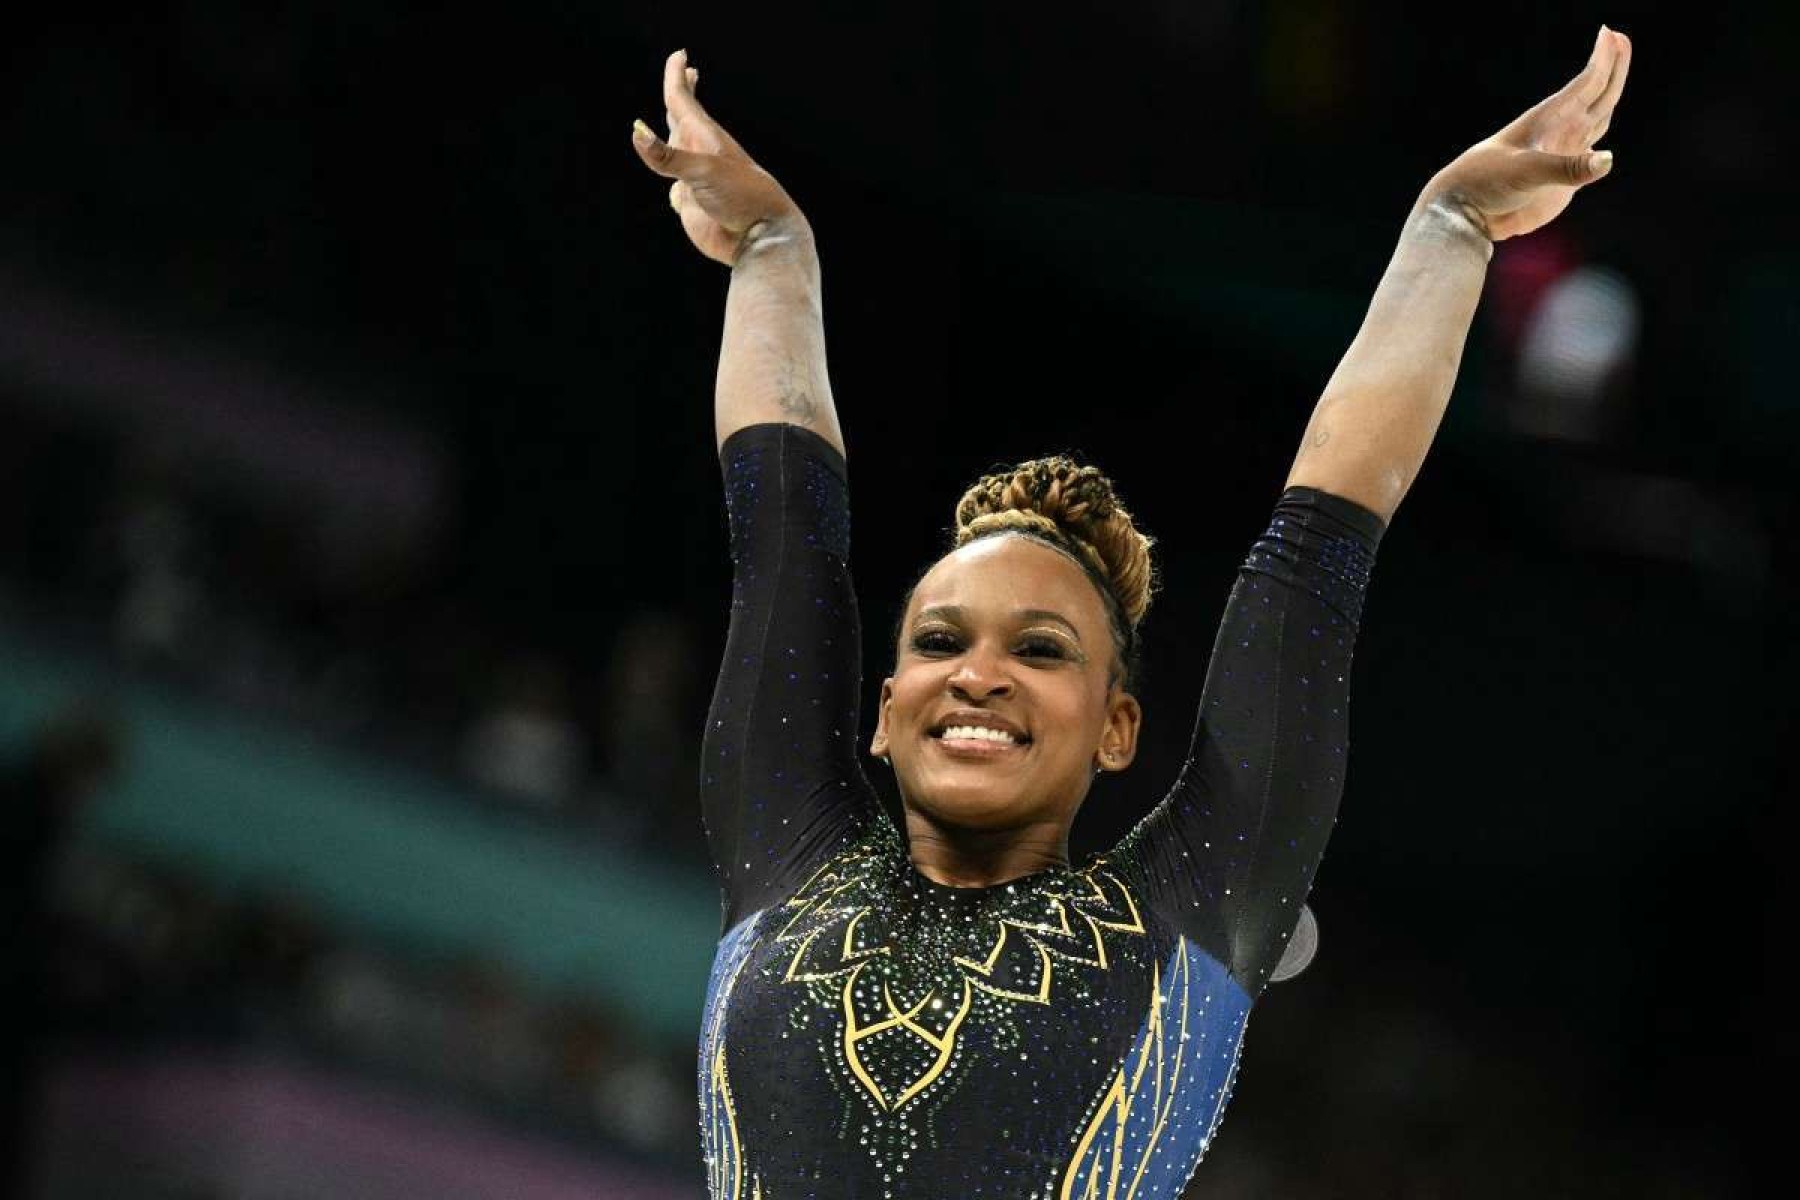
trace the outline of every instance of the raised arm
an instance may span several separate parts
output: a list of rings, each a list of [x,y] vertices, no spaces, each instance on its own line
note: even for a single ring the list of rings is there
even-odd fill
[[[699,70],[688,65],[685,50],[677,50],[665,61],[663,92],[670,135],[664,142],[640,120],[634,124],[633,143],[646,165],[672,181],[669,197],[690,239],[701,253],[732,268],[715,393],[716,445],[722,449],[730,435],[750,425],[775,422],[794,424],[818,434],[843,456],[844,446],[826,368],[819,261],[810,223],[781,186],[700,105],[695,94]]]
[[[1316,404],[1286,484],[1311,487],[1356,501],[1388,521],[1418,474],[1447,405],[1495,241],[1531,232],[1560,214],[1576,190],[1609,172],[1612,154],[1591,149],[1607,130],[1626,78],[1632,50],[1628,37],[1602,26],[1587,64],[1569,83],[1438,172],[1420,193],[1359,331]]]
[[[848,565],[850,518],[843,444],[826,379],[818,264],[809,225],[787,194],[701,109],[692,92],[698,75],[679,50],[665,62],[663,85],[671,136],[664,143],[639,122],[632,140],[642,160],[659,174],[674,178],[669,198],[695,248],[732,268],[716,394],[716,431],[729,525],[733,580],[729,629],[703,737],[699,782],[703,821],[723,890],[725,931],[791,893],[825,859],[852,841],[880,809],[856,756],[862,632]]]
[[[1534,229],[1561,211],[1587,171],[1586,149],[1601,135],[1623,82],[1628,43],[1604,30],[1588,68],[1567,87],[1438,173],[1415,206],[1362,328],[1319,402],[1300,453],[1266,530],[1244,559],[1215,638],[1188,758],[1172,791],[1113,851],[1112,860],[1191,941],[1220,960],[1252,999],[1272,977],[1312,883],[1336,817],[1348,762],[1351,665],[1365,594],[1385,526],[1419,468],[1446,404],[1493,240]]]

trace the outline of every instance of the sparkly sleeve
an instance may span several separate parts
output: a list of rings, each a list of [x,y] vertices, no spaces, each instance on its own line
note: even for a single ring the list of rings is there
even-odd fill
[[[849,512],[844,458],[829,442],[793,424],[751,425],[731,435],[721,448],[733,578],[729,628],[702,746],[701,799],[706,832],[724,895],[724,931],[799,886],[814,866],[843,846],[880,807],[856,757],[861,637],[858,611],[848,568]]]
[[[1384,523],[1378,515],[1342,497],[1303,486],[1284,491],[1266,532],[1253,545],[1240,570],[1215,638],[1188,758],[1171,792],[1112,852],[1169,920],[1228,968],[1253,999],[1260,993],[1294,928],[1334,823],[1344,782],[1352,653],[1364,596]]]

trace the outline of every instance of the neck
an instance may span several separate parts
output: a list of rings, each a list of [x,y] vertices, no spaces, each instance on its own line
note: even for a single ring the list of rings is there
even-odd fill
[[[909,807],[904,811],[910,856],[917,871],[937,884],[955,887],[982,887],[1005,883],[1048,868],[1068,865],[1067,824],[1048,820],[999,830],[976,830],[946,825]]]

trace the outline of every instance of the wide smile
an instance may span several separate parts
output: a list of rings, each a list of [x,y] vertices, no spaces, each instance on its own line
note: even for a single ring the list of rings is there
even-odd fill
[[[987,761],[1024,753],[1031,744],[1031,739],[1024,734],[982,725],[952,723],[929,731],[929,738],[937,747],[950,756],[977,761]]]

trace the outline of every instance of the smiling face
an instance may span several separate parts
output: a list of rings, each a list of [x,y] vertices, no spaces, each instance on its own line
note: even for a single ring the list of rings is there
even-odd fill
[[[1118,680],[1119,663],[1103,600],[1087,574],[1067,555],[1027,536],[999,535],[979,539],[940,559],[916,586],[903,620],[894,674],[883,683],[872,753],[890,758],[905,803],[939,825],[991,832],[1049,819],[1071,823],[1096,769],[1122,770],[1134,755],[1141,712]]]

